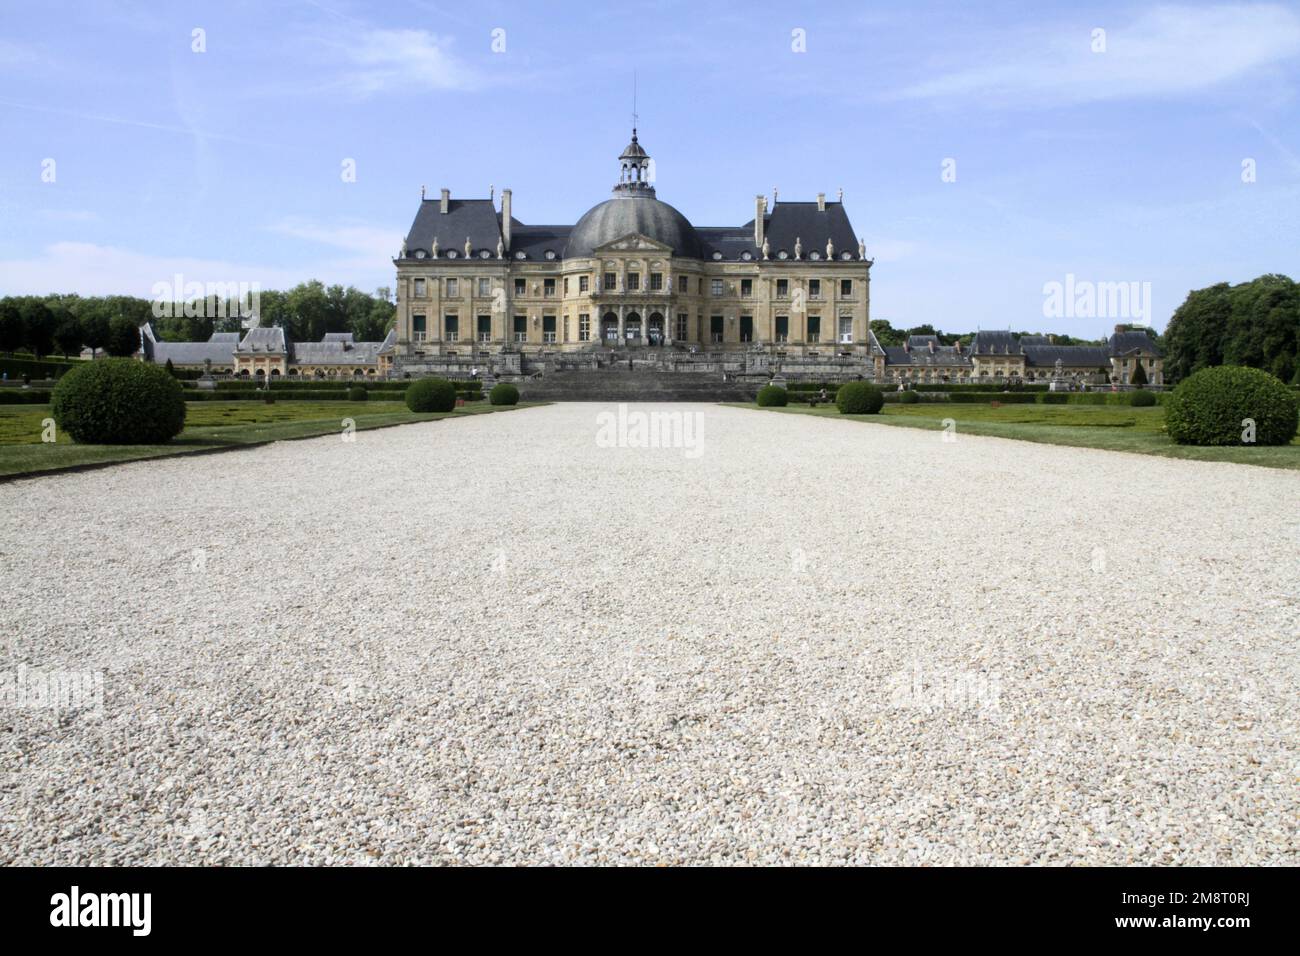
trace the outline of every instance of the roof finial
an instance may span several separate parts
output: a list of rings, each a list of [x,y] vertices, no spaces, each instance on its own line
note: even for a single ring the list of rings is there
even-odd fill
[[[638,123],[637,102],[637,76],[635,68],[634,70],[634,92],[632,118],[633,125],[632,138],[633,142],[637,142],[637,127]]]

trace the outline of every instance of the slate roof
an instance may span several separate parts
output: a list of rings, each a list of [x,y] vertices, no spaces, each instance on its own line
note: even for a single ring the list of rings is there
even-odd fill
[[[464,244],[467,237],[471,240],[473,257],[478,258],[481,250],[488,250],[490,258],[495,258],[497,244],[501,237],[500,218],[492,199],[450,199],[447,214],[441,213],[441,200],[425,198],[421,203],[406,239],[407,256],[415,256],[419,250],[431,256],[433,241],[436,236],[439,246],[439,258],[450,257],[448,253],[455,252],[457,258],[464,258]]]
[[[1027,367],[1037,367],[1052,368],[1059,357],[1064,366],[1099,368],[1110,366],[1110,354],[1108,348],[1101,346],[1067,346],[1047,345],[1043,346],[1029,345],[1022,348]]]
[[[237,350],[240,354],[265,353],[273,354],[287,352],[287,343],[283,328],[279,326],[266,327],[260,326],[249,329],[242,340],[238,344]]]
[[[1116,356],[1136,353],[1158,356],[1163,355],[1154,340],[1143,331],[1126,331],[1113,333],[1108,340],[1110,354]]]
[[[562,259],[573,227],[568,225],[543,225],[527,226],[520,223],[512,217],[512,238],[510,256],[517,259],[518,253],[523,252],[527,260],[545,260],[547,250],[553,251],[557,260]]]
[[[996,330],[985,331],[981,330],[974,335],[970,348],[972,353],[982,355],[1009,354],[1019,354],[1019,346],[1015,338],[1010,331]]]
[[[633,192],[619,187],[612,198],[589,209],[575,225],[527,225],[511,217],[511,247],[506,254],[512,259],[543,260],[550,249],[557,259],[589,256],[594,248],[634,232],[671,246],[679,257],[731,261],[762,260],[761,245],[754,243],[754,220],[739,226],[697,227],[672,206],[655,198],[653,188]],[[503,238],[501,216],[492,199],[448,199],[448,213],[441,213],[441,197],[422,199],[405,241],[407,258],[430,258],[435,237],[440,257],[463,261],[466,237],[471,242],[471,259],[496,258],[497,242]],[[801,242],[803,261],[825,260],[827,240],[834,242],[834,260],[858,260],[858,241],[842,202],[828,200],[820,210],[817,202],[777,202],[766,215],[765,230],[772,261],[794,261],[796,240]]]
[[[146,323],[141,329],[142,349],[146,360],[158,364],[164,364],[169,360],[176,366],[202,366],[208,358],[214,366],[233,365],[233,356],[239,337],[239,333],[214,333],[207,342],[165,342],[157,339],[150,324]]]
[[[967,367],[972,364],[969,356],[960,352],[953,346],[937,346],[933,354],[928,347],[922,349],[914,348],[909,350],[901,346],[887,346],[882,349],[886,356],[887,365],[894,366],[929,367]]]

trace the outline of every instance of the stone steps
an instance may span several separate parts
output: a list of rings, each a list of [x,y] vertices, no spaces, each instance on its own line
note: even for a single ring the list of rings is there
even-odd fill
[[[593,372],[555,372],[538,379],[529,379],[518,383],[522,401],[653,402],[689,402],[752,401],[754,392],[744,384],[723,382],[720,375],[708,373],[676,373],[642,369],[632,370],[614,368]]]

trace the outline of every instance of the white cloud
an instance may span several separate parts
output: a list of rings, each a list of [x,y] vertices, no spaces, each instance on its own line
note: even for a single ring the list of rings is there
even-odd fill
[[[344,84],[360,97],[391,89],[446,90],[467,90],[479,85],[476,72],[451,52],[451,41],[423,30],[409,29],[370,29],[348,39],[340,50],[352,63],[354,68],[345,74]]]
[[[1277,5],[1197,7],[1165,6],[1150,9],[1129,24],[1094,23],[1106,31],[1106,52],[1092,53],[1091,29],[1055,26],[1048,31],[1037,29],[1000,45],[995,38],[971,44],[982,51],[981,63],[911,85],[897,94],[904,98],[962,101],[977,99],[988,105],[1040,105],[1193,94],[1253,73],[1300,54],[1300,14]]]
[[[12,41],[0,39],[0,68],[21,67],[29,67],[41,62],[41,58],[33,49],[22,46]]]

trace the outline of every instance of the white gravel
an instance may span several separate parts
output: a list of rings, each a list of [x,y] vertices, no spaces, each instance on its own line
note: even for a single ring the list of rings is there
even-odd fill
[[[596,405],[564,405],[259,448],[1,485],[0,579],[7,644],[0,667],[13,685],[18,668],[103,673],[103,712],[0,704],[0,863],[1068,863],[1297,863],[1300,474],[1262,468],[1172,460],[937,433],[706,406],[701,450],[599,447]]]

